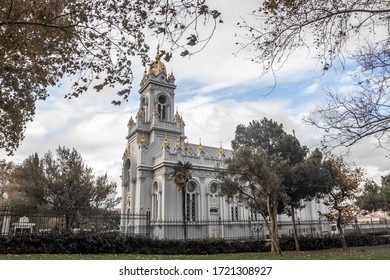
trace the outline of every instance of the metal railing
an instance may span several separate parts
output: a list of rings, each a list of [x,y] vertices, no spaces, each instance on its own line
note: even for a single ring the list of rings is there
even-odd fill
[[[44,233],[81,232],[116,232],[128,235],[141,235],[154,238],[165,239],[193,239],[212,238],[235,239],[265,239],[269,238],[269,233],[267,225],[264,220],[236,220],[210,219],[201,219],[193,221],[171,220],[151,220],[150,212],[138,214],[128,214],[124,215],[114,211],[94,211],[78,209],[52,209],[44,211],[13,211],[9,209],[0,210],[0,235],[11,235],[21,233]],[[296,226],[299,235],[317,235],[326,233],[330,233],[330,223],[325,221],[317,220],[299,221]],[[293,236],[291,221],[278,221],[278,230],[279,236]]]

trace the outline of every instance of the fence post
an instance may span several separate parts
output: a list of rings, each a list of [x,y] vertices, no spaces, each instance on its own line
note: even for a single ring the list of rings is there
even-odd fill
[[[147,211],[146,214],[146,233],[147,237],[150,237],[151,235],[151,218],[150,211]]]

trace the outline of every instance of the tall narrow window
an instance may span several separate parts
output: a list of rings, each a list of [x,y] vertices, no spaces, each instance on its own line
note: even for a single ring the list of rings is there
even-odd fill
[[[239,213],[238,200],[237,196],[234,196],[233,199],[232,203],[231,201],[230,212],[230,217],[232,221],[238,221],[239,219]]]
[[[186,217],[188,221],[195,221],[196,217],[196,184],[194,181],[190,181],[187,185],[186,202]]]
[[[152,201],[152,219],[154,220],[158,220],[159,218],[159,197],[158,186],[157,182],[154,182],[153,186]]]
[[[167,120],[168,106],[167,101],[167,97],[164,95],[160,95],[158,98],[158,110],[160,118],[160,120],[164,121]]]
[[[234,221],[238,221],[239,219],[238,210],[238,206],[234,205],[235,206],[231,206],[231,220]]]

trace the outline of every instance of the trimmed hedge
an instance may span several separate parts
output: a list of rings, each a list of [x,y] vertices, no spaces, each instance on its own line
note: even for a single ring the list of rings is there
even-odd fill
[[[0,254],[32,254],[36,253],[43,254],[103,254],[107,253],[124,254],[130,253],[151,254],[207,254],[226,253],[249,252],[264,252],[269,251],[269,247],[265,241],[256,240],[246,241],[233,241],[218,239],[208,239],[183,241],[177,240],[165,240],[153,239],[140,236],[128,236],[119,234],[79,233],[76,234],[70,233],[64,234],[22,234],[0,237]]]
[[[209,254],[228,253],[251,252],[270,252],[270,243],[263,240],[234,240],[212,239],[190,240],[186,241],[178,240],[165,240],[153,239],[140,236],[128,236],[115,233],[77,233],[51,234],[21,234],[9,236],[0,236],[0,254],[110,254],[126,254],[130,253],[149,254]],[[337,236],[330,235],[319,237],[300,237],[301,250],[305,251],[326,249],[333,248],[340,248],[341,244]],[[348,247],[376,245],[378,242],[378,237],[367,235],[352,235],[346,237]],[[280,241],[282,251],[290,251],[295,250],[295,246],[293,238],[282,238]],[[385,239],[385,241],[390,244],[390,238]]]

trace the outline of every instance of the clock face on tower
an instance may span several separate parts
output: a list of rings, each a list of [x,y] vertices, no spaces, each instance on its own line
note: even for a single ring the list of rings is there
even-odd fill
[[[161,104],[165,104],[166,102],[166,97],[164,95],[160,95],[158,99],[158,102]]]

